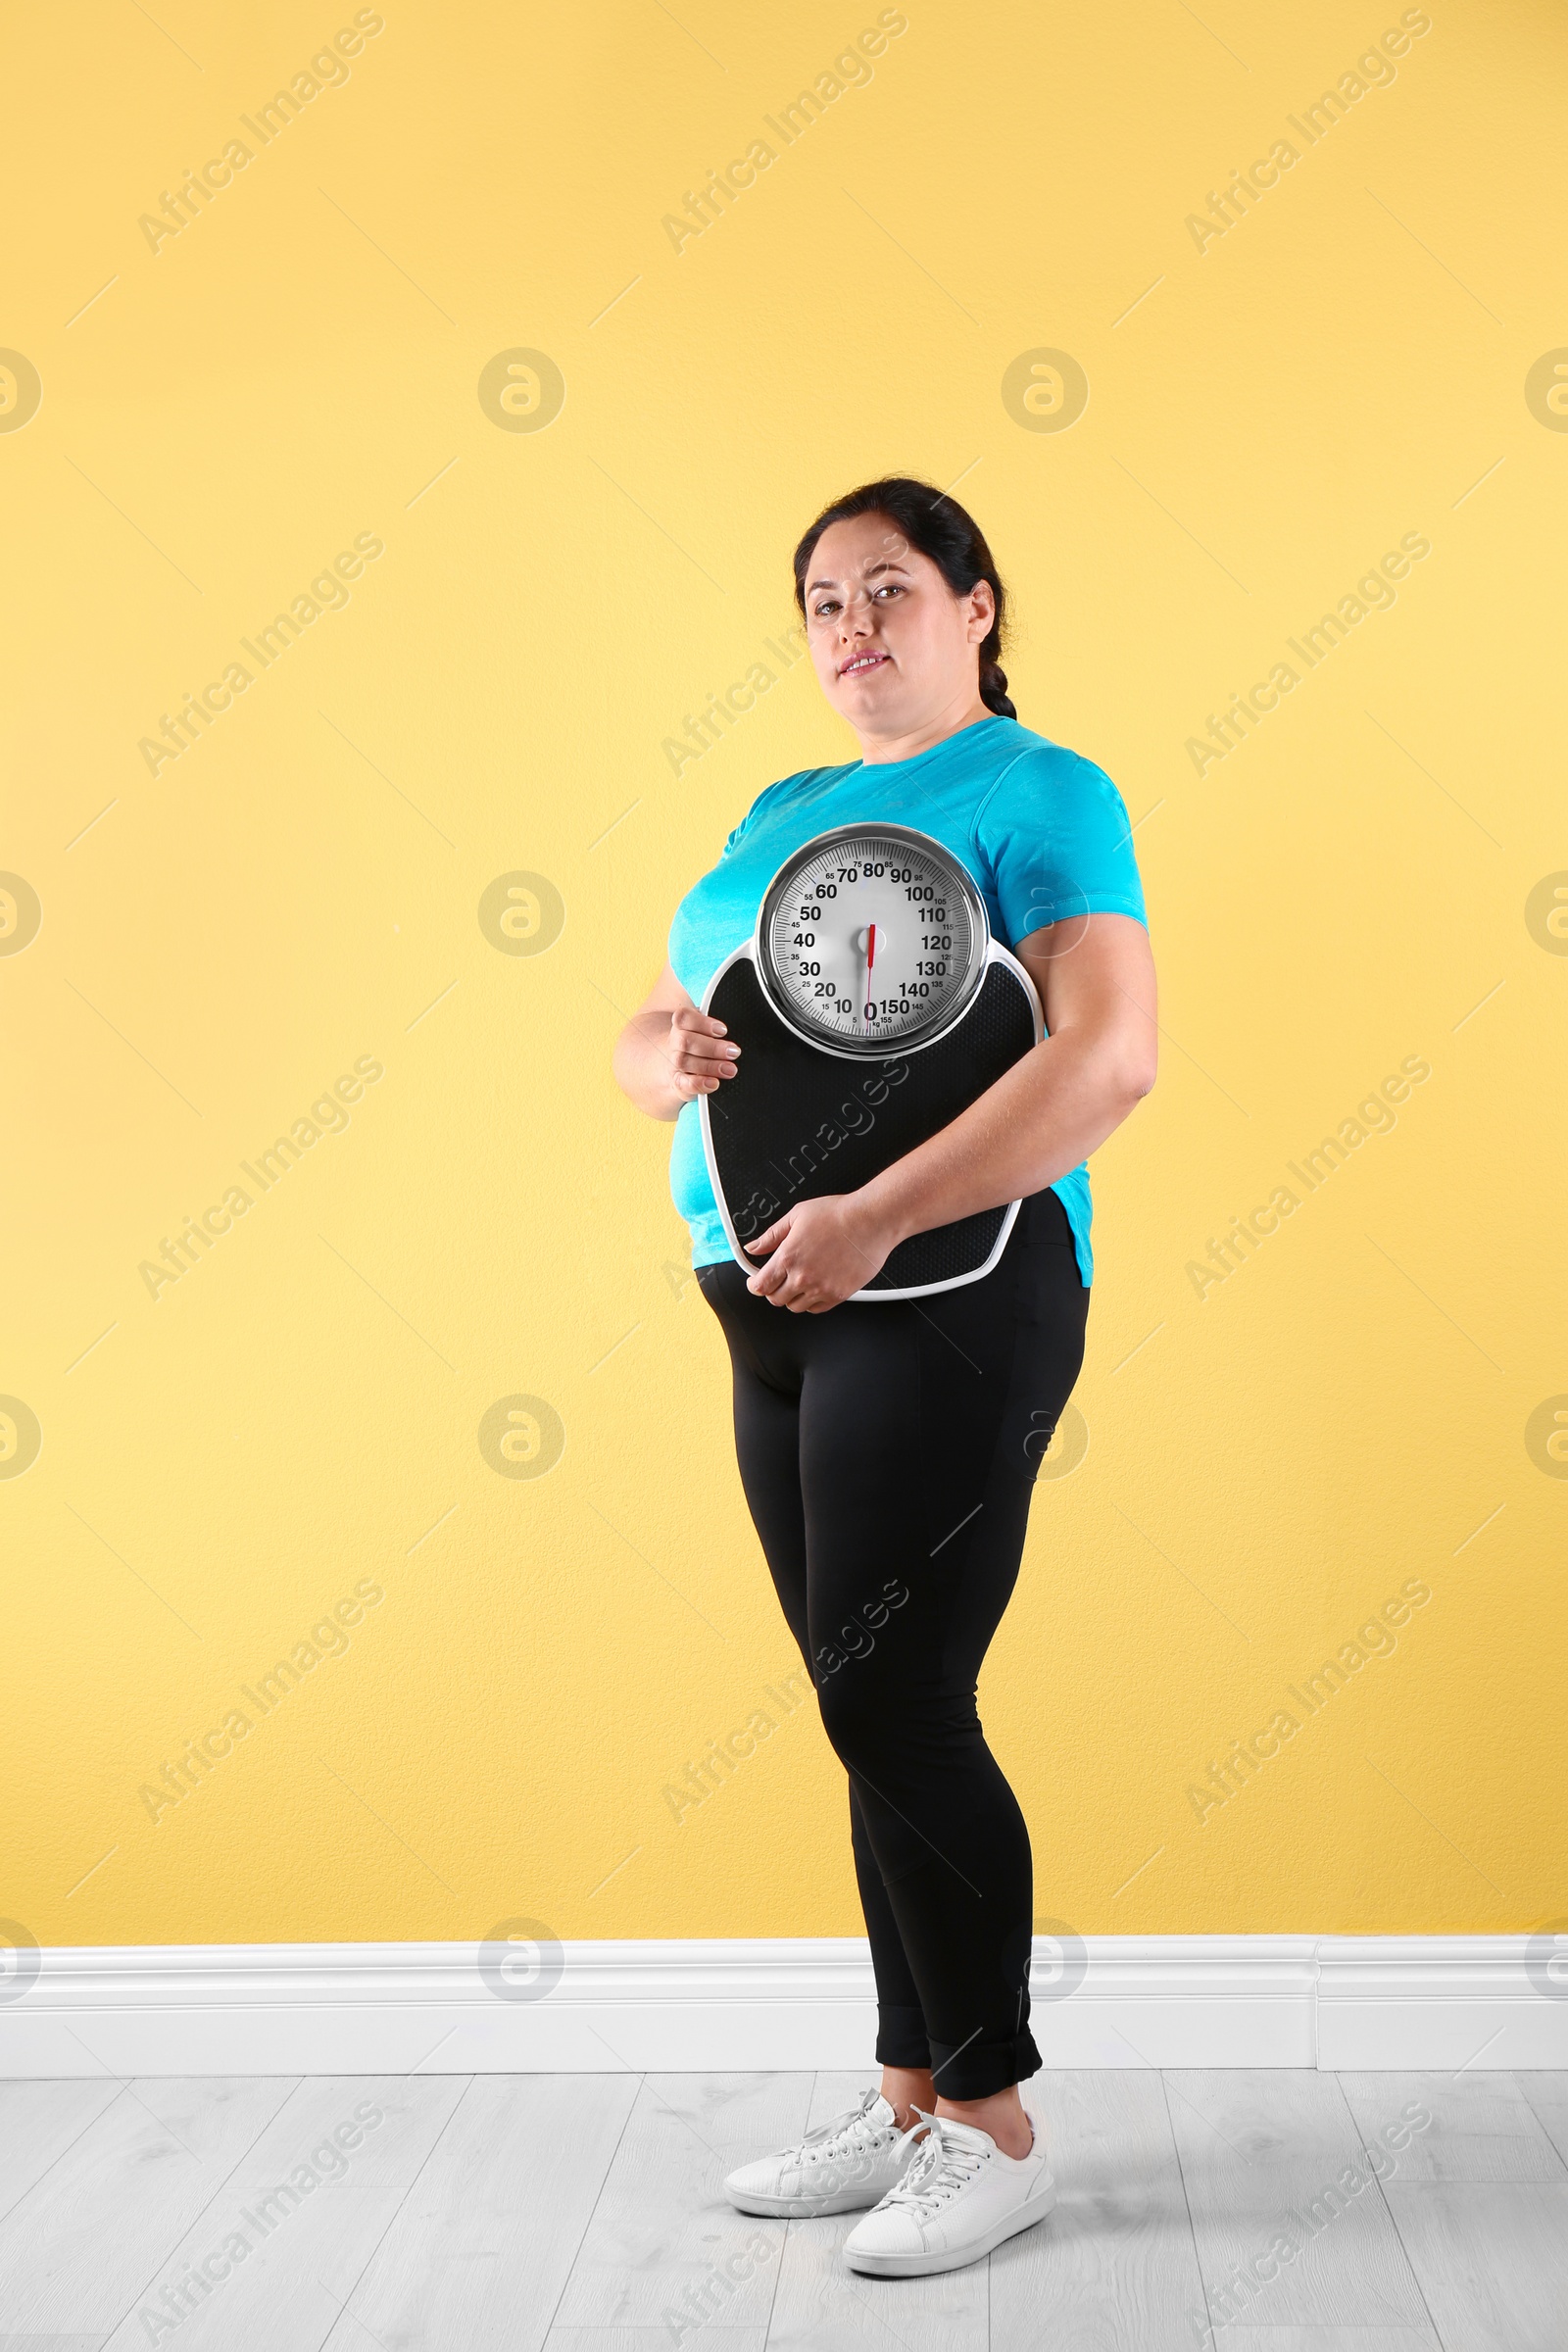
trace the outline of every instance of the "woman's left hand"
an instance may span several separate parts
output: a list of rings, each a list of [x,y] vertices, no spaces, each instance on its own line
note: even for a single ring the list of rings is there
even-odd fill
[[[768,1262],[748,1280],[749,1291],[794,1312],[824,1313],[861,1288],[881,1269],[898,1237],[882,1228],[860,1195],[822,1196],[797,1205],[746,1247],[750,1256],[766,1256]]]

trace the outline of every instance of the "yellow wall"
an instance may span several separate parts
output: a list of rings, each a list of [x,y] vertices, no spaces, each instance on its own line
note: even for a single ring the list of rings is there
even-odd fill
[[[456,11],[387,0],[382,29],[265,145],[242,124],[355,18],[346,5],[210,12],[168,0],[13,26],[5,343],[32,365],[0,379],[12,720],[0,866],[31,887],[0,905],[7,1159],[0,1391],[28,1408],[0,1426],[13,1838],[0,1907],[44,1943],[477,1936],[520,1914],[569,1936],[858,1934],[842,1780],[808,1700],[789,1713],[763,1694],[797,1664],[743,1508],[729,1446],[726,1363],[664,1187],[668,1131],[635,1116],[608,1075],[614,1030],[659,970],[671,907],[765,782],[854,751],[802,662],[678,775],[663,744],[790,625],[788,551],[824,498],[889,467],[962,483],[1017,597],[1014,695],[1026,721],[1102,761],[1133,811],[1164,987],[1160,1084],[1096,1162],[1098,1272],[1079,1406],[1089,1448],[1047,1463],[1020,1589],[982,1682],[983,1714],[1035,1830],[1038,1911],[1085,1932],[1523,1930],[1565,1908],[1561,1681],[1568,1458],[1562,1209],[1568,881],[1559,686],[1568,325],[1561,290],[1564,71],[1553,6],[1439,0],[1386,80],[1311,144],[1288,122],[1348,73],[1400,10],[907,5],[905,28],[789,147],[765,124],[879,17],[875,5]],[[1412,1579],[1431,1596],[1231,1802],[1199,1816],[1188,1790]],[[1430,1073],[1238,1271],[1200,1291],[1191,1264],[1410,1057]],[[1410,533],[1430,550],[1314,669],[1287,650]],[[381,1597],[269,1716],[240,1695],[368,1581]],[[381,1071],[270,1193],[240,1172],[359,1064]],[[780,152],[725,215],[676,249],[663,216],[760,135]],[[665,1786],[763,1705],[781,1721],[718,1792],[674,1818]],[[381,550],[265,670],[241,646],[357,546]],[[152,1295],[139,1266],[238,1183],[256,1197],[194,1268]],[[196,219],[155,241],[140,220],[235,136],[255,152]],[[140,1790],[239,1706],[250,1733],[155,1821]],[[1282,660],[1301,681],[1222,760],[1188,743]],[[1283,137],[1300,156],[1223,236],[1187,218]],[[138,747],[236,660],[251,682],[176,760]],[[485,1415],[541,1398],[544,1453],[506,1476]],[[1061,431],[1053,422],[1042,349],[1083,368],[1088,408]],[[519,349],[560,369],[564,407],[533,431],[549,377],[506,374]]]

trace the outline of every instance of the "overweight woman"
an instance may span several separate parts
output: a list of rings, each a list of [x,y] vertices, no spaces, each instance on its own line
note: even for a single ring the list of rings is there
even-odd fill
[[[1018,2093],[1042,2063],[1028,2024],[1033,1863],[1024,1818],[976,1714],[977,1674],[1018,1575],[1034,1475],[1081,1366],[1092,1268],[1087,1159],[1151,1089],[1155,1073],[1155,990],[1142,890],[1123,800],[1099,766],[1019,722],[1000,664],[1004,594],[987,543],[969,514],[930,484],[900,477],[862,486],[819,514],[794,551],[795,589],[821,691],[859,742],[856,760],[793,773],[763,790],[673,916],[667,967],[617,1042],[614,1075],[637,1107],[674,1125],[671,1188],[692,1232],[695,1274],[730,1350],[739,1472],[782,1609],[815,1686],[824,1730],[848,1774],[853,1853],[875,1971],[881,2087],[793,2146],[742,2167],[724,2185],[741,2210],[795,2218],[865,2210],[844,2245],[853,2269],[894,2277],[958,2268],[1044,2217],[1055,2200],[1042,2127]],[[956,1118],[858,1190],[797,1201],[735,1259],[707,1172],[697,1101],[734,1079],[743,1048],[699,1007],[714,972],[753,933],[767,885],[782,864],[821,833],[865,821],[902,824],[935,838],[979,886],[994,936],[1027,967],[1041,1002],[1046,1036]],[[918,1298],[855,1298],[906,1238],[1017,1200],[1022,1205],[999,1259],[981,1278]],[[840,1632],[867,1622],[878,1629],[845,1655]]]

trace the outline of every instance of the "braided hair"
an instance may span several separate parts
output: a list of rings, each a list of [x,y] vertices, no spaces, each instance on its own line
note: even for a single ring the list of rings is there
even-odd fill
[[[838,499],[820,513],[799,542],[793,557],[795,598],[803,618],[807,616],[805,581],[818,539],[831,524],[875,513],[887,515],[914,548],[935,564],[955,596],[966,595],[982,578],[990,585],[996,605],[992,626],[979,648],[977,689],[989,711],[1015,719],[1017,714],[1000,660],[1005,612],[1005,592],[984,535],[968,512],[932,484],[912,477],[893,476],[862,485]]]

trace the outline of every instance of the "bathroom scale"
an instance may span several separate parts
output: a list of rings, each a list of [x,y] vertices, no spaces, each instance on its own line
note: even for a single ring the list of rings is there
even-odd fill
[[[1044,1037],[1041,1005],[1029,972],[992,934],[984,899],[966,868],[940,841],[909,827],[869,822],[824,832],[786,858],[764,892],[753,937],[719,965],[701,1004],[742,1049],[736,1075],[698,1100],[705,1157],[731,1251],[750,1274],[765,1263],[744,1248],[801,1200],[858,1189],[960,1114]],[[1016,1200],[905,1239],[853,1301],[916,1298],[980,1279],[997,1264],[1019,1211]]]

